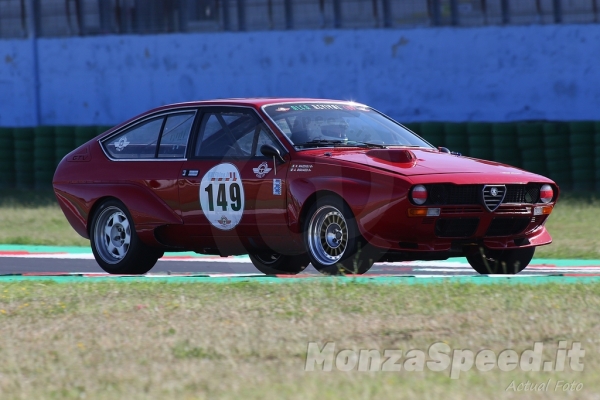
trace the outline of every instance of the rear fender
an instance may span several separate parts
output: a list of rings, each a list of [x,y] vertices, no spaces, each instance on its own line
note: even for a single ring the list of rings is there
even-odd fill
[[[54,184],[55,192],[58,202],[66,217],[78,234],[89,239],[89,226],[95,208],[100,200],[107,198],[115,198],[123,202],[130,212],[137,231],[146,231],[165,224],[183,224],[182,220],[167,204],[151,191],[139,185],[114,183],[116,184]]]

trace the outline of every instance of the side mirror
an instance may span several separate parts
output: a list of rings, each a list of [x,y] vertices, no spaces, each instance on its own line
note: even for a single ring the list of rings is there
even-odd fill
[[[265,144],[261,146],[260,151],[263,155],[267,157],[271,157],[278,160],[282,163],[286,162],[285,161],[285,160],[278,149],[273,146],[268,144]]]
[[[462,156],[462,154],[456,151],[451,151],[446,147],[438,147],[438,149],[440,152],[441,153],[446,153],[451,154],[454,156],[458,156],[458,157]]]

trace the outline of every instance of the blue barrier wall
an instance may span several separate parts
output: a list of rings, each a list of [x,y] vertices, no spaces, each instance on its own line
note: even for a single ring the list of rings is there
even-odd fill
[[[0,40],[0,126],[23,126],[35,124],[38,113],[40,125],[96,125],[115,124],[149,108],[173,102],[224,97],[269,96],[298,96],[352,99],[369,104],[402,121],[505,121],[531,119],[566,120],[598,119],[600,106],[600,25],[553,25],[543,26],[464,28],[432,28],[401,30],[343,30],[184,34],[145,36],[111,36],[76,38],[37,39],[39,85],[36,86],[34,42],[26,40]]]

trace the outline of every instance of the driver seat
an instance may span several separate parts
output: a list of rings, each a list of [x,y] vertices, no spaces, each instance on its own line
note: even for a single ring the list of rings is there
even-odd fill
[[[291,132],[292,133],[290,138],[294,145],[300,145],[305,143],[309,141],[309,135],[307,127],[306,127],[304,119],[300,117],[297,117],[294,122]]]

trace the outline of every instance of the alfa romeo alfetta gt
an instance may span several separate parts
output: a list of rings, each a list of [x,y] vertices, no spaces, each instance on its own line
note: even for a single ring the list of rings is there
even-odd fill
[[[552,243],[545,225],[559,194],[558,186],[548,178],[495,162],[465,157],[433,145],[375,109],[354,102],[314,99],[275,99],[234,99],[180,103],[153,109],[119,125],[72,151],[60,163],[52,180],[57,199],[68,221],[81,236],[89,238],[96,261],[107,272],[117,274],[142,274],[150,270],[165,251],[189,251],[222,256],[247,254],[258,270],[270,274],[297,274],[310,264],[325,274],[364,273],[377,261],[438,260],[464,256],[478,273],[517,273],[528,265],[537,246]]]

